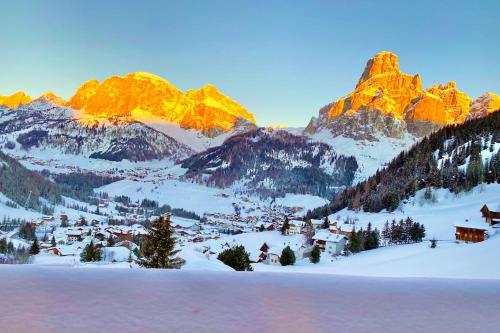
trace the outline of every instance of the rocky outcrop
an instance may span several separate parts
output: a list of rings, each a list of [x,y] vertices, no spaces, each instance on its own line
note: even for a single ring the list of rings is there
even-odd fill
[[[113,76],[100,83],[96,80],[92,80],[82,85],[67,104],[75,109],[81,109],[85,118],[97,117],[129,117],[133,119],[139,115],[141,119],[149,115],[166,122],[178,124],[183,127],[198,130],[208,136],[214,136],[230,130],[237,124],[246,121],[250,127],[255,125],[255,117],[241,105],[219,92],[215,86],[209,84],[198,90],[188,90],[185,94],[169,82],[159,77],[149,73],[140,72],[129,74],[123,77]]]
[[[491,92],[488,92],[483,95],[479,97],[471,104],[470,111],[470,117],[476,118],[483,117],[495,111],[500,110],[500,96],[497,95]]]
[[[426,135],[445,125],[462,123],[470,116],[472,100],[463,92],[457,89],[455,82],[437,85],[424,90],[419,75],[412,75],[401,72],[399,66],[398,57],[390,52],[380,52],[368,61],[354,91],[321,109],[318,118],[313,119],[305,129],[305,133],[312,134],[323,128],[329,128],[334,135],[341,135],[358,139],[376,140],[377,136],[382,135],[395,138],[402,138],[407,131],[417,136]],[[490,109],[495,107],[496,99],[489,97],[483,98]],[[484,109],[478,101],[476,109]]]

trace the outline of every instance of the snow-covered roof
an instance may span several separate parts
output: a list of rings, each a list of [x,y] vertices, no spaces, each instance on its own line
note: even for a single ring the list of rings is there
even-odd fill
[[[104,247],[102,248],[103,252],[103,256],[104,260],[109,261],[115,260],[116,261],[127,261],[131,252],[128,248],[122,246],[118,246],[116,247]],[[136,259],[135,258],[135,256],[132,252],[132,258]]]
[[[488,230],[489,226],[484,222],[472,221],[474,222],[466,222],[458,223],[454,224],[455,227],[459,227],[466,228],[481,230]]]
[[[323,220],[319,219],[311,219],[311,223],[314,225],[321,225],[325,222]]]
[[[338,242],[343,239],[345,239],[345,236],[340,234],[334,234],[327,232],[323,231],[319,231],[321,232],[316,233],[313,238],[315,240],[319,240],[329,242]]]

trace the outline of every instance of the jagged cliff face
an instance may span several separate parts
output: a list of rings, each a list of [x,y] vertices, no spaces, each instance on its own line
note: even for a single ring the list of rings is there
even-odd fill
[[[123,77],[114,76],[101,83],[95,80],[90,81],[82,85],[68,103],[72,108],[82,110],[84,118],[99,117],[111,118],[116,117],[129,117],[140,116],[144,120],[144,115],[151,116],[166,122],[178,124],[183,127],[198,130],[209,136],[215,136],[231,129],[242,122],[246,122],[250,127],[255,124],[254,116],[243,107],[218,91],[216,87],[208,85],[198,90],[190,90],[185,94],[167,81],[157,76],[147,73],[132,73]]]
[[[471,115],[470,110],[472,100],[463,92],[458,90],[454,82],[449,82],[445,85],[434,86],[424,91],[419,75],[412,75],[400,72],[398,58],[395,54],[388,52],[381,52],[367,62],[366,66],[353,92],[320,110],[319,118],[312,121],[306,129],[306,133],[313,133],[322,128],[329,128],[336,135],[341,135],[361,139],[375,140],[377,132],[388,137],[401,138],[407,130],[417,136],[423,136],[444,125],[462,123]]]
[[[497,95],[491,92],[488,92],[478,98],[471,104],[470,111],[470,116],[476,118],[483,117],[495,111],[500,110],[500,96]]]
[[[9,96],[0,96],[0,106],[5,106],[9,108],[14,108],[19,106],[20,105],[29,103],[32,101],[31,97],[20,91],[13,94]]]

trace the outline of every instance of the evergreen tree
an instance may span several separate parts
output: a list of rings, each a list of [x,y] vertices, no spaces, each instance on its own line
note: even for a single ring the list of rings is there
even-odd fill
[[[150,231],[145,237],[144,245],[141,249],[143,257],[139,260],[140,265],[149,268],[179,268],[183,263],[182,261],[174,257],[180,250],[175,250],[176,239],[173,235],[175,230],[171,227],[170,215],[165,215],[152,222]]]
[[[253,269],[250,264],[249,253],[245,249],[243,245],[239,245],[225,250],[219,253],[217,259],[221,261],[225,264],[231,267],[237,271],[252,271]]]
[[[7,242],[5,238],[1,238],[3,239],[0,239],[0,253],[6,254],[7,252]]]
[[[261,232],[265,231],[265,229],[264,224],[261,224],[259,228],[260,233]]]
[[[349,251],[353,253],[357,253],[360,252],[362,247],[361,242],[362,241],[360,236],[358,232],[356,232],[354,227],[353,227],[349,241],[348,246]]]
[[[306,243],[310,245],[312,245],[314,241],[313,240],[314,235],[315,233],[313,225],[310,219],[309,218],[306,222],[305,227],[305,233]]]
[[[324,219],[323,225],[323,229],[329,229],[329,221],[328,216],[325,216]]]
[[[311,263],[315,263],[313,264],[319,263],[321,254],[321,251],[319,247],[315,245],[311,253],[310,259]]]
[[[56,242],[55,236],[53,234],[51,241],[51,246],[54,247],[57,245]]]
[[[115,242],[112,234],[110,234],[107,240],[107,246],[109,247],[113,247],[115,244]]]
[[[285,216],[285,217],[281,230],[282,235],[285,235],[287,230],[289,229],[289,221],[288,216]]]
[[[89,262],[94,261],[95,254],[94,253],[94,244],[92,239],[90,243],[86,245],[81,254],[81,261],[84,262]]]
[[[30,253],[31,255],[35,255],[39,253],[40,251],[39,242],[38,244],[38,239],[35,237],[30,249]]]
[[[284,248],[280,257],[280,262],[282,266],[293,265],[295,264],[296,258],[294,253],[292,249],[288,246]]]

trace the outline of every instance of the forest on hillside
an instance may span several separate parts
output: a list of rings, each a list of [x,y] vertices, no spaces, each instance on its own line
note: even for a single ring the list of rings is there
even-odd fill
[[[364,181],[346,189],[335,196],[330,204],[308,212],[307,217],[312,218],[322,217],[336,212],[344,208],[369,212],[379,212],[385,209],[392,211],[398,207],[401,201],[414,195],[419,190],[426,188],[425,196],[430,199],[432,188],[445,188],[455,193],[469,190],[482,183],[500,183],[500,151],[498,147],[500,143],[500,110],[483,118],[472,119],[460,125],[447,126],[428,136],[407,151],[401,153],[386,167]]]
[[[230,137],[221,146],[210,148],[206,151],[195,155],[183,161],[182,167],[189,169],[185,177],[196,181],[223,188],[238,184],[244,184],[245,188],[258,194],[263,197],[283,196],[287,193],[308,194],[330,197],[341,187],[351,184],[358,166],[355,157],[349,156],[337,155],[329,145],[310,141],[304,137],[291,134],[285,131],[270,131],[263,128]]]
[[[51,203],[57,203],[61,202],[61,190],[56,184],[46,179],[41,175],[35,172],[29,170],[16,160],[8,156],[0,151],[0,192],[17,204],[38,210],[43,209],[40,197],[47,199]]]

